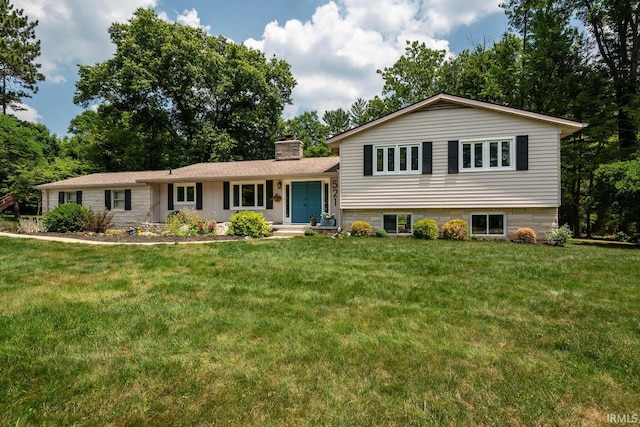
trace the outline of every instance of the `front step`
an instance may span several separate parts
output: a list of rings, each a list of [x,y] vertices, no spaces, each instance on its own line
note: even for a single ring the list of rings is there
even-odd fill
[[[289,237],[304,236],[305,230],[310,228],[310,225],[304,224],[272,224],[273,233],[271,234],[275,237]]]

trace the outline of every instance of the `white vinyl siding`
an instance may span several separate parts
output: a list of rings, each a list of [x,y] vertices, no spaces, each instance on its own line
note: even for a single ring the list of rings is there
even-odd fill
[[[158,219],[151,218],[153,207],[151,187],[146,185],[134,185],[128,184],[126,189],[131,189],[131,197],[132,209],[124,211],[124,202],[121,209],[115,210],[113,220],[117,227],[129,226],[152,221],[158,221]],[[112,190],[112,209],[114,209],[114,201],[113,197],[114,193],[121,191],[124,199],[124,188],[120,189],[115,189],[111,186],[107,187],[86,187],[82,188],[82,198],[83,206],[96,212],[105,209],[105,190]],[[43,206],[49,211],[55,208],[58,203],[58,190],[48,190],[46,193],[48,200],[43,200]],[[74,197],[77,192],[73,191]]]
[[[361,132],[343,141],[340,148],[341,209],[368,209],[385,208],[392,211],[396,209],[473,207],[478,208],[557,207],[560,203],[559,130],[556,126],[534,120],[473,108],[455,108],[445,109],[433,108],[408,114]],[[448,141],[485,140],[497,135],[528,135],[529,158],[529,169],[525,171],[511,170],[448,174]],[[363,146],[368,144],[373,146],[389,144],[393,139],[407,143],[418,143],[422,141],[433,141],[433,174],[363,176]]]

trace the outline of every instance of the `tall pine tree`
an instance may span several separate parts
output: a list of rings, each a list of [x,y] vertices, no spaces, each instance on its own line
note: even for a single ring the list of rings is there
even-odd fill
[[[40,54],[40,41],[36,39],[35,32],[38,21],[29,21],[28,16],[24,15],[23,9],[17,9],[7,0],[0,0],[0,102],[3,114],[7,114],[7,109],[19,110],[23,109],[20,105],[23,98],[30,98],[32,93],[37,93],[37,83],[45,79],[44,75],[39,72],[41,65],[35,61]]]

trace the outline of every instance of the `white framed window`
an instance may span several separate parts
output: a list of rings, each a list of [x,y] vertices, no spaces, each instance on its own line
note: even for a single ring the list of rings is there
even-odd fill
[[[69,203],[77,204],[77,192],[66,192],[65,195],[65,203]]]
[[[125,191],[123,190],[116,190],[112,191],[112,209],[117,209],[124,210],[125,208]]]
[[[390,213],[386,214],[383,214],[382,219],[383,228],[390,234],[403,234],[407,235],[412,234],[412,215],[405,213]]]
[[[195,184],[192,183],[188,184],[176,184],[175,189],[175,203],[180,204],[195,203],[195,196],[196,192],[195,188]]]
[[[265,208],[265,181],[259,182],[232,183],[232,209],[255,209],[257,210]]]
[[[382,145],[374,146],[374,174],[417,174],[421,173],[420,169],[421,149],[421,144],[395,144],[393,145]]]
[[[495,138],[479,140],[464,140],[460,141],[460,149],[459,168],[461,172],[496,170],[515,170],[515,137],[503,137],[501,138]]]
[[[507,227],[506,226],[506,214],[502,213],[472,213],[470,222],[471,226],[471,232],[473,235],[484,236],[506,236]]]

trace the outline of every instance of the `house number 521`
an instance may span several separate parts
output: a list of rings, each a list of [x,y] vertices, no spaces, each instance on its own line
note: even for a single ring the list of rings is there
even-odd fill
[[[336,179],[332,180],[332,195],[334,207],[337,207],[338,193],[338,180],[334,180]]]

